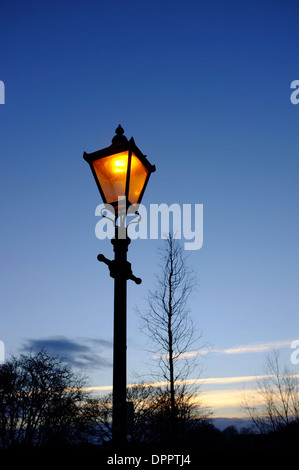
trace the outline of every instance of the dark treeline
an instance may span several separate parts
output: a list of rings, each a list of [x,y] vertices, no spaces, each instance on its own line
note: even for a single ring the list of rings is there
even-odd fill
[[[45,452],[53,449],[89,452],[107,456],[114,452],[111,440],[111,410],[112,396],[97,397],[91,396],[83,379],[57,358],[42,351],[13,358],[0,366],[0,447],[2,452],[11,453],[18,451],[26,451]],[[204,451],[219,450],[233,451],[244,450],[284,450],[297,448],[299,435],[298,421],[292,421],[292,425],[282,427],[275,432],[257,433],[250,429],[237,430],[233,425],[222,431],[216,428],[204,410],[195,406],[190,398],[184,394],[183,400],[177,397],[175,433],[170,431],[173,424],[173,416],[170,403],[162,388],[140,384],[128,389],[128,444],[126,455],[151,454],[189,454],[195,458]]]

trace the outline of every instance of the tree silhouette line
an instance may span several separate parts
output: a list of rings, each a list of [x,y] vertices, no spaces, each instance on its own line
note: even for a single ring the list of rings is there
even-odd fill
[[[68,448],[113,450],[111,438],[112,408],[112,394],[101,396],[93,396],[88,390],[86,379],[73,371],[59,359],[50,355],[45,350],[13,357],[0,366],[0,450]],[[216,428],[207,410],[194,402],[194,395],[175,395],[176,416],[175,437],[171,431],[173,423],[172,401],[167,387],[140,383],[127,388],[128,418],[128,440],[131,449],[148,451],[159,450],[164,451],[200,452],[206,450],[242,450],[297,449],[299,438],[298,385],[288,371],[278,369],[277,355],[273,362],[268,362],[273,373],[266,377],[260,385],[263,399],[259,405],[253,408],[246,402],[242,405],[250,419],[248,427],[239,430],[234,426],[228,426],[223,432]]]
[[[267,359],[266,375],[263,380],[258,381],[259,403],[254,405],[245,400],[240,405],[249,419],[249,427],[239,430],[231,425],[222,432],[214,426],[211,412],[199,399],[198,380],[191,381],[189,377],[202,374],[197,360],[200,350],[199,340],[188,307],[188,300],[196,285],[195,276],[188,266],[183,252],[176,239],[170,234],[161,252],[160,265],[155,288],[148,294],[148,309],[139,313],[142,328],[149,338],[149,350],[155,354],[154,369],[149,372],[148,380],[141,379],[133,386],[127,387],[127,424],[128,446],[133,450],[155,451],[181,453],[192,452],[197,453],[207,450],[260,450],[297,448],[299,436],[299,393],[298,380],[285,368],[281,368],[277,353]],[[113,449],[112,436],[112,394],[96,397],[89,392],[87,378],[75,371],[61,359],[51,355],[45,349],[12,357],[0,366],[0,447],[2,451],[21,449],[75,448],[109,450]],[[196,354],[189,354],[191,347]]]

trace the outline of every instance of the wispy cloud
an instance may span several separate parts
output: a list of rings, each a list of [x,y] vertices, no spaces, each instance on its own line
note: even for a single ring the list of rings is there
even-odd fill
[[[178,359],[186,359],[194,357],[206,355],[212,353],[222,355],[231,355],[253,353],[258,353],[270,351],[280,349],[286,347],[290,347],[292,340],[279,340],[281,341],[276,341],[260,343],[254,343],[245,345],[241,345],[229,348],[223,349],[215,348],[213,347],[190,351],[180,355]],[[167,358],[167,355],[160,355],[156,354],[153,358],[157,359],[162,357]]]
[[[56,336],[39,339],[31,339],[27,340],[22,349],[25,352],[33,350],[44,350],[51,354],[59,357],[64,361],[68,363],[73,367],[86,370],[97,369],[101,368],[112,367],[111,359],[104,354],[103,349],[112,348],[112,342],[99,338],[82,338],[72,339],[62,336]]]
[[[258,379],[265,377],[263,376],[237,376],[235,377],[220,377],[212,378],[194,379],[190,379],[182,381],[176,381],[176,385],[185,384],[193,384],[216,385],[221,385],[242,383],[254,381]],[[107,385],[105,386],[99,386],[89,387],[85,390],[96,391],[101,391],[112,390],[112,385]],[[144,383],[144,386],[161,387],[165,386],[169,383],[166,381],[157,381],[151,382]],[[132,387],[136,386],[136,384],[128,384],[127,387]]]
[[[247,345],[243,345],[230,348],[226,349],[212,349],[212,353],[213,352],[220,354],[237,354],[256,353],[265,352],[286,347],[290,347],[291,341],[282,340],[284,341],[276,341],[261,343],[255,343]]]

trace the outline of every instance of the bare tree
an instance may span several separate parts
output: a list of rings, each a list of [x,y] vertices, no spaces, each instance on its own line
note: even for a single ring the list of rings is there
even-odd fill
[[[51,356],[44,351],[35,353],[25,354],[18,357],[14,357],[0,366],[0,446],[4,449],[20,446],[31,447],[41,447],[57,441],[65,443],[75,442],[81,434],[80,440],[88,428],[83,403],[89,399],[84,392],[85,381],[57,358]]]
[[[127,432],[132,442],[147,442],[151,440],[155,434],[154,430],[156,423],[157,399],[157,389],[149,384],[143,383],[132,385],[127,388],[127,412],[128,418],[127,423],[128,427]],[[100,444],[111,441],[112,437],[112,392],[103,396],[94,399],[93,410],[93,414],[97,439]]]
[[[195,329],[188,306],[188,300],[196,285],[196,280],[194,274],[188,266],[181,245],[171,234],[165,241],[165,245],[161,251],[161,260],[160,270],[157,276],[155,289],[149,292],[148,299],[148,308],[145,312],[140,313],[142,328],[149,338],[150,350],[158,362],[156,370],[152,375],[155,379],[166,382],[166,386],[160,396],[160,401],[163,405],[164,410],[169,410],[172,421],[176,420],[186,403],[190,401],[190,386],[187,381],[197,366],[196,362],[199,350],[191,352],[191,348],[195,347],[197,340]]]
[[[282,367],[279,358],[279,354],[276,350],[266,358],[265,365],[265,377],[261,379],[257,380],[257,405],[250,404],[248,400],[244,398],[242,406],[256,428],[259,432],[264,433],[287,431],[294,429],[299,430],[299,385],[297,376],[291,374],[287,367]]]

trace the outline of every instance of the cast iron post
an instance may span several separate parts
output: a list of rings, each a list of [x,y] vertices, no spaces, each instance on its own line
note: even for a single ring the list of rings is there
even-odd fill
[[[113,364],[113,409],[112,434],[113,446],[117,449],[124,448],[127,440],[127,416],[126,393],[126,369],[127,343],[126,345],[127,335],[127,317],[126,313],[127,295],[127,280],[130,279],[140,285],[141,279],[137,278],[132,274],[131,265],[127,260],[127,253],[130,240],[127,236],[126,228],[122,226],[116,226],[115,231],[115,238],[111,240],[114,250],[114,260],[110,261],[102,255],[98,255],[98,260],[107,264],[109,268],[111,277],[114,278],[114,319]]]

